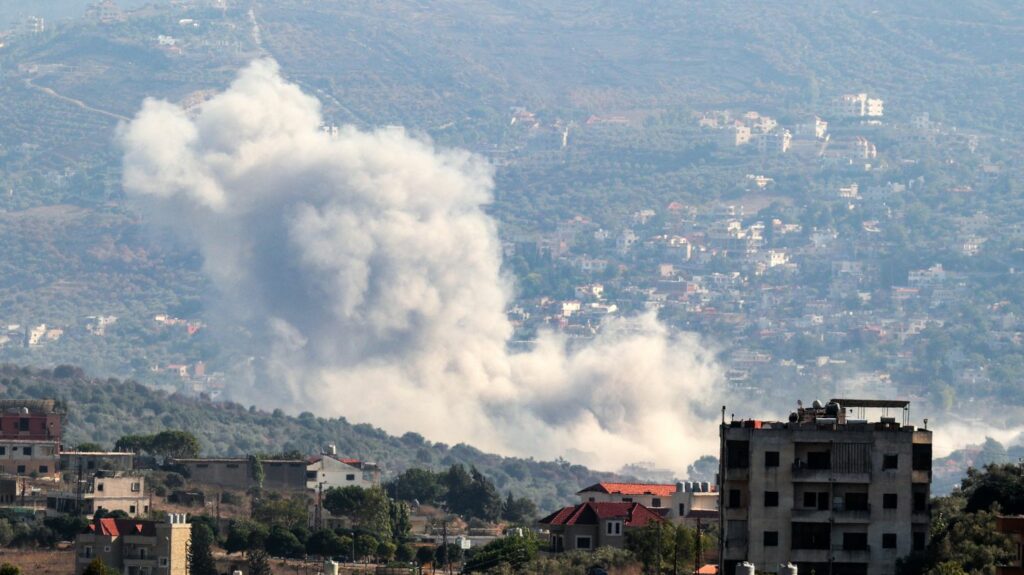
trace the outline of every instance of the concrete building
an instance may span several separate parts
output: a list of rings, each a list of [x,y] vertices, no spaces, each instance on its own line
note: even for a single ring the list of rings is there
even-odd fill
[[[128,472],[133,470],[135,454],[128,452],[92,452],[64,451],[59,454],[61,472],[76,478],[80,477],[84,479],[93,476],[102,471],[111,472]]]
[[[96,520],[89,526],[89,531],[78,536],[75,542],[75,573],[80,575],[94,559],[99,558],[107,567],[125,575],[186,575],[188,566],[187,551],[191,536],[191,527],[185,514],[170,514],[165,522],[104,518]]]
[[[717,487],[708,483],[686,482],[671,484],[637,483],[619,483],[603,482],[586,487],[577,493],[582,503],[590,502],[603,503],[638,503],[676,524],[685,524],[691,527],[705,526],[718,521],[718,496]]]
[[[336,488],[355,486],[363,488],[370,488],[380,485],[381,474],[380,470],[376,464],[361,461],[356,459],[340,458],[335,455],[327,454],[311,458],[306,469],[306,488],[313,490]]]
[[[14,439],[19,440],[42,440],[60,442],[62,425],[63,410],[59,409],[55,400],[0,400],[0,440]]]
[[[930,524],[929,505],[932,455],[931,432],[909,425],[909,401],[834,399],[823,407],[817,400],[811,408],[801,407],[784,422],[751,420],[724,422],[721,427],[720,471],[722,503],[720,512],[725,535],[721,540],[722,573],[734,573],[737,564],[747,560],[760,570],[771,571],[779,564],[794,562],[802,573],[815,572],[822,575],[893,575],[897,559],[925,548]],[[882,410],[882,416],[872,422],[864,417],[866,410]],[[902,413],[902,422],[887,416],[890,409]]]
[[[53,441],[39,440],[22,440],[0,439],[0,474],[21,475],[43,477],[57,477],[59,473],[59,444]]]
[[[82,482],[80,490],[47,493],[46,504],[48,514],[69,513],[79,512],[91,516],[101,509],[108,511],[122,511],[133,517],[144,517],[150,512],[149,499],[145,492],[145,477],[119,474],[115,475],[100,473]]]
[[[552,552],[583,550],[593,550],[604,546],[622,548],[625,544],[626,533],[630,530],[644,527],[651,523],[664,521],[657,512],[635,502],[587,502],[563,508],[543,518],[539,522],[542,529],[549,531]]]
[[[867,93],[859,93],[857,94],[848,94],[840,96],[833,100],[832,105],[832,113],[841,117],[880,117],[884,115],[884,103],[882,99],[874,98],[870,98]]]
[[[231,489],[245,490],[256,486],[256,477],[254,473],[254,461],[248,458],[198,458],[196,459],[175,459],[172,463],[184,467],[192,481],[199,483]],[[307,462],[303,460],[261,460],[264,477],[262,487],[272,490],[306,490],[306,472]]]

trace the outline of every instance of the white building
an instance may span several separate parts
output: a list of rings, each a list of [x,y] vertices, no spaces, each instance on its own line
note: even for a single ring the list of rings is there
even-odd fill
[[[314,490],[356,486],[362,488],[370,488],[380,485],[380,471],[376,464],[364,462],[356,459],[340,458],[331,454],[325,454],[311,459],[307,466],[307,488]]]
[[[867,93],[861,93],[857,94],[846,94],[835,99],[832,103],[832,110],[834,114],[843,117],[881,117],[884,113],[884,103],[882,99],[876,98],[870,98]]]

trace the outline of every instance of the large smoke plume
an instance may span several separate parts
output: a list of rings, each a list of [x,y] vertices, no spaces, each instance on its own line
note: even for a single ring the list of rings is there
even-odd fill
[[[608,321],[598,339],[570,352],[561,336],[545,332],[531,352],[510,353],[506,347],[513,330],[504,313],[513,287],[502,275],[496,223],[481,209],[491,200],[492,172],[486,162],[468,152],[440,149],[395,127],[365,133],[349,126],[333,137],[322,132],[319,102],[282,78],[274,61],[260,60],[245,69],[225,92],[207,101],[194,116],[164,101],[147,100],[134,120],[122,128],[125,189],[199,248],[216,291],[216,305],[225,318],[256,333],[265,367],[249,389],[234,389],[236,399],[370,422],[396,434],[413,430],[437,441],[464,442],[503,453],[549,457],[561,456],[605,468],[648,459],[679,471],[692,459],[716,449],[712,394],[721,375],[712,357],[694,336],[669,332],[651,316]]]

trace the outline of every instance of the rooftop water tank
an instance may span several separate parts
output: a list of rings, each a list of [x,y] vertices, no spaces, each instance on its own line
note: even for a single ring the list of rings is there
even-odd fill
[[[748,562],[744,562],[737,564],[734,575],[755,575],[756,573],[755,566]]]
[[[778,570],[778,575],[798,575],[798,568],[790,562],[785,564],[780,564]]]

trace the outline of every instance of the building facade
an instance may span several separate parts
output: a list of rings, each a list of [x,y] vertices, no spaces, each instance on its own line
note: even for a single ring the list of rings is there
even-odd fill
[[[929,506],[932,456],[931,432],[909,425],[909,402],[899,401],[838,399],[794,412],[786,422],[736,421],[722,424],[720,463],[722,539],[720,548],[724,573],[734,573],[737,563],[749,561],[759,570],[772,571],[777,565],[792,562],[803,572],[814,572],[820,575],[893,575],[897,559],[925,548],[930,524]],[[903,422],[884,415],[874,422],[862,417],[866,409],[902,412]]]
[[[122,511],[132,517],[146,517],[150,512],[149,498],[145,493],[145,477],[140,475],[116,475],[101,473],[82,482],[80,490],[47,493],[46,504],[48,514],[69,513],[79,512],[91,516],[101,509],[108,511]]]
[[[593,550],[604,546],[620,548],[625,546],[626,533],[630,530],[644,527],[650,524],[665,521],[657,512],[635,502],[587,502],[563,508],[539,520],[540,527],[547,530],[550,536],[551,550],[557,552],[580,550]]]
[[[58,442],[42,439],[38,440],[22,439],[0,439],[0,474],[45,477],[57,477],[59,473],[59,446]]]
[[[79,535],[75,542],[75,573],[81,575],[94,559],[99,558],[107,567],[125,575],[186,575],[188,567],[187,551],[191,536],[191,527],[185,514],[170,514],[165,522],[104,518],[96,520],[89,526],[88,532]]]
[[[703,527],[719,521],[717,487],[706,482],[685,482],[673,484],[601,482],[585,488],[577,493],[582,503],[591,502],[638,503],[676,524],[683,524],[689,527]]]
[[[197,458],[195,459],[175,459],[173,464],[182,466],[190,479],[198,483],[232,489],[245,490],[256,486],[255,461],[249,458]],[[263,471],[263,488],[275,490],[306,490],[306,474],[307,462],[303,460],[268,460],[259,461]]]
[[[381,476],[379,467],[375,464],[361,461],[356,459],[340,458],[334,455],[327,454],[311,458],[306,470],[306,488],[316,490],[354,486],[364,488],[379,486]]]

